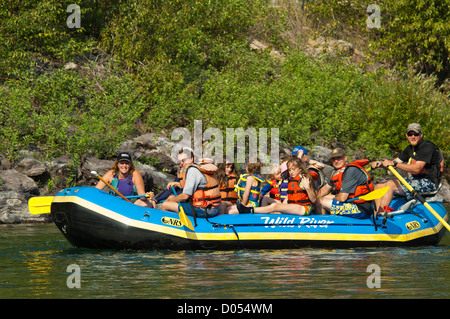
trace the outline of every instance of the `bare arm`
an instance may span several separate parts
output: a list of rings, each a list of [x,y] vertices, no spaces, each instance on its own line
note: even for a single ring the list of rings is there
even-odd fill
[[[113,172],[114,171],[110,170],[103,176],[103,179],[109,183],[111,183],[113,176]],[[106,184],[101,180],[99,180],[99,181],[95,187],[98,189],[103,190],[106,186]]]
[[[301,183],[302,189],[303,187],[306,191],[311,202],[315,203],[317,198],[315,189],[312,187],[311,186],[310,180],[307,178],[302,178]]]
[[[333,187],[328,184],[324,184],[319,190],[317,194],[317,198],[319,198],[323,197],[327,195],[332,191]]]
[[[254,176],[248,176],[247,179],[246,184],[246,188],[245,188],[242,200],[242,204],[247,206],[250,195],[252,186],[255,180],[253,177]]]

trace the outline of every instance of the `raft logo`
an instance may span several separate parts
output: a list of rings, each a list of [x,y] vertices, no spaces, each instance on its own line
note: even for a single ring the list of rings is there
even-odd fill
[[[408,230],[412,231],[413,230],[419,229],[421,226],[419,222],[415,221],[413,221],[406,223],[405,226]]]
[[[161,221],[163,224],[178,227],[182,227],[182,224],[180,220],[178,219],[167,217],[163,217],[162,216]]]
[[[179,150],[187,148],[193,150],[195,160],[202,158],[210,158],[215,160],[215,163],[222,163],[224,156],[224,149],[226,150],[225,155],[228,161],[232,163],[256,163],[259,158],[263,165],[261,172],[263,174],[269,173],[269,166],[273,164],[279,164],[279,128],[270,128],[270,156],[268,153],[268,128],[247,128],[244,132],[244,128],[226,128],[226,133],[225,140],[221,129],[208,127],[203,133],[201,120],[194,120],[194,133],[193,140],[190,131],[186,128],[176,128],[171,135],[171,140],[178,142],[172,149],[171,154],[172,159],[176,161]],[[245,146],[248,145],[248,153]],[[247,153],[249,159],[246,161]],[[237,154],[234,153],[237,149]]]

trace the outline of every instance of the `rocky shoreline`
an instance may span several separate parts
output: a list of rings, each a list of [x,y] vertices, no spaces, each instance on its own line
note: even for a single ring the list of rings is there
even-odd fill
[[[81,186],[94,186],[98,180],[90,172],[94,170],[103,176],[112,166],[115,160],[108,160],[100,159],[87,155],[82,158],[81,164],[77,167],[73,166],[71,158],[64,156],[47,161],[40,161],[36,159],[39,152],[29,151],[20,152],[21,159],[12,167],[2,162],[0,166],[0,224],[37,223],[46,223],[51,222],[50,214],[40,215],[33,215],[28,212],[28,200],[35,196],[51,196],[72,185]],[[178,165],[171,159],[170,154],[175,144],[170,138],[149,133],[124,142],[118,149],[129,152],[135,160],[135,166],[143,176],[147,191],[152,190],[156,192],[163,189],[167,183],[174,180]],[[314,146],[309,153],[310,158],[326,164],[330,150],[320,146]],[[450,187],[444,180],[442,190],[437,194],[445,202],[450,202]],[[286,156],[290,151],[289,146],[280,149],[281,157]],[[326,165],[324,172],[326,176],[330,175],[332,170],[331,166]]]

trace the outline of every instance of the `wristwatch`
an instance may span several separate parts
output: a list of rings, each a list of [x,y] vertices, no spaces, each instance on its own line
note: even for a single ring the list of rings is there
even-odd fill
[[[398,162],[394,160],[393,163],[394,164],[393,167],[395,168],[397,166]]]

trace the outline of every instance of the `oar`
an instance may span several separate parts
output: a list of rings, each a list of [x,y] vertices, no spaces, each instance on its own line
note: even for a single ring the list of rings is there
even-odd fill
[[[347,202],[351,202],[360,199],[367,201],[378,199],[385,195],[389,189],[389,186],[378,189],[377,189],[365,195],[360,196],[352,199],[347,200]]]
[[[33,197],[29,199],[28,204],[29,209],[30,213],[34,215],[43,214],[47,214],[51,212],[51,203],[53,199],[53,196],[39,196],[37,197]]]
[[[191,222],[186,215],[182,206],[180,204],[179,206],[179,215],[181,223],[185,226],[195,232],[194,227]],[[177,194],[174,187],[172,185],[171,187],[172,191],[175,197]]]
[[[412,186],[391,166],[388,166],[388,169],[401,181],[412,194],[414,198],[418,200],[446,227],[446,229],[450,231],[450,225],[442,218],[416,190],[414,190]]]
[[[105,180],[95,171],[91,171],[91,175],[92,174],[97,177],[111,189],[116,193],[123,199],[128,202],[132,203],[131,201],[124,196],[116,189],[112,186]]]
[[[46,214],[51,212],[51,204],[54,197],[55,196],[40,196],[36,197],[32,197],[28,202],[28,205],[30,213],[34,215],[42,214]],[[143,194],[145,195],[140,195],[124,196],[128,199],[137,198],[147,197],[151,197],[147,194]]]
[[[141,195],[135,195],[123,196],[126,197],[128,199],[142,198],[145,197],[150,198],[150,195],[148,194],[145,194]]]

